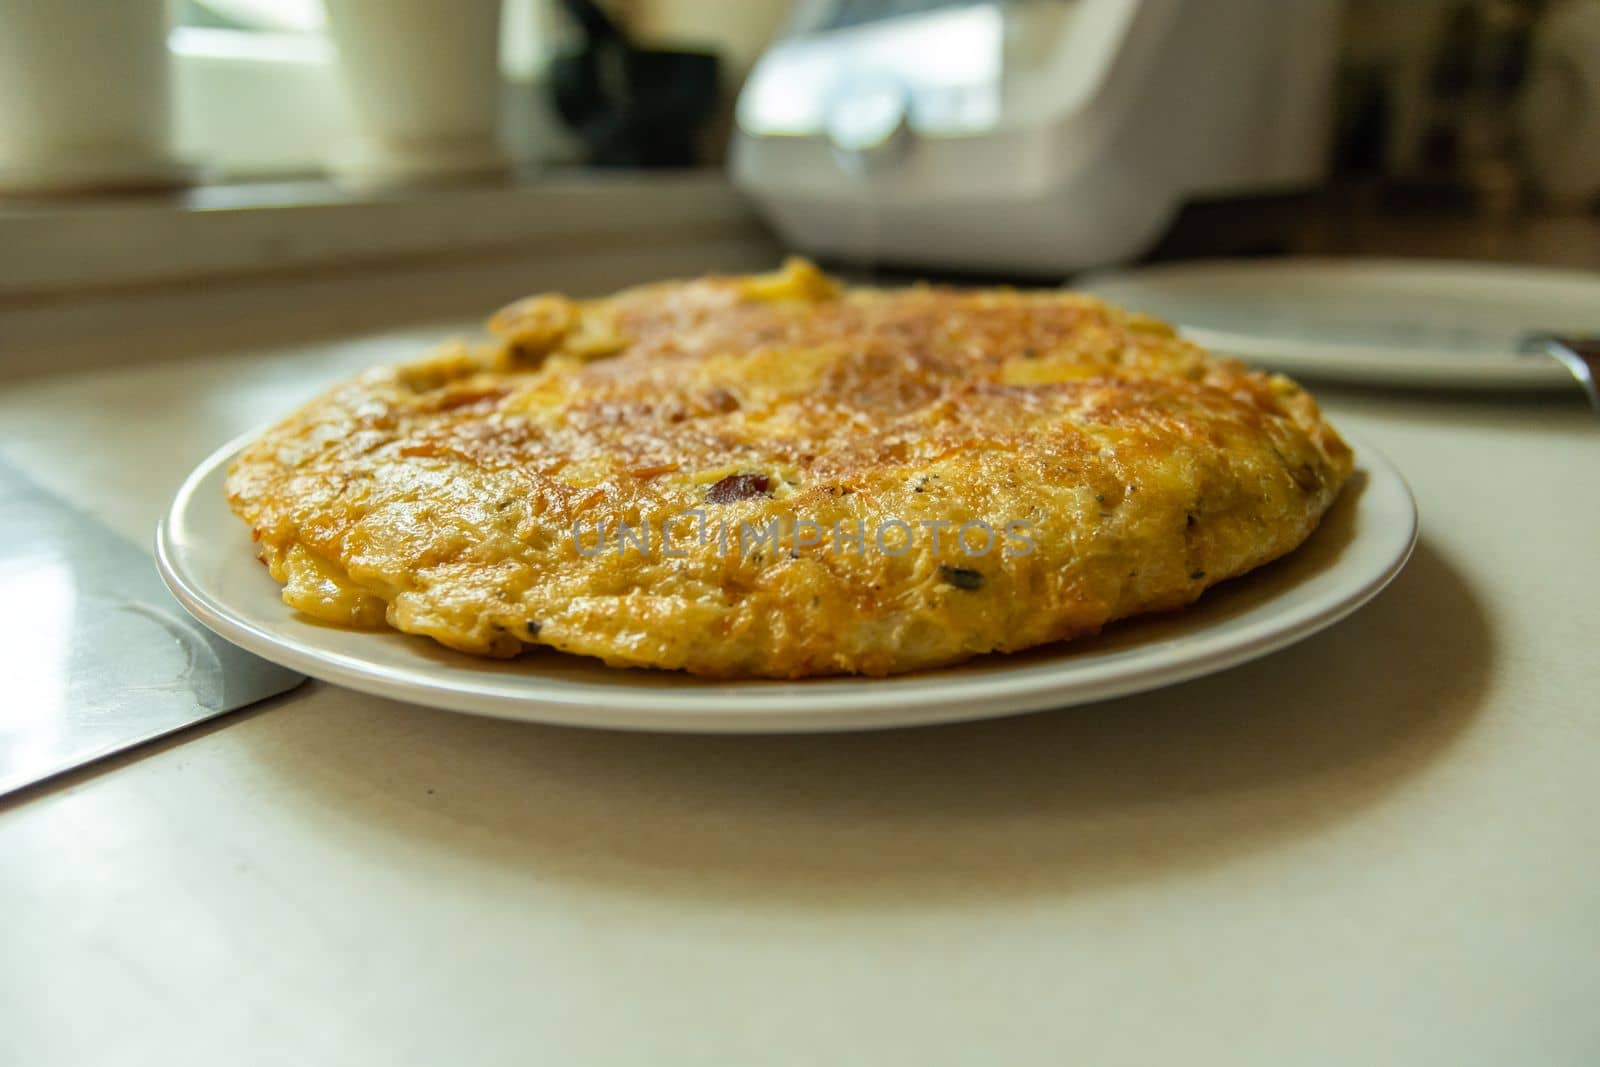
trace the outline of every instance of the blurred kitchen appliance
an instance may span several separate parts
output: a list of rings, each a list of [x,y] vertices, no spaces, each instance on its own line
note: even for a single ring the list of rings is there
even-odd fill
[[[1338,0],[799,0],[785,33],[757,63],[740,98],[732,164],[736,182],[753,196],[789,244],[825,257],[945,268],[1059,273],[1129,261],[1156,244],[1185,202],[1294,191],[1316,185],[1326,174],[1333,75],[1338,51]]]

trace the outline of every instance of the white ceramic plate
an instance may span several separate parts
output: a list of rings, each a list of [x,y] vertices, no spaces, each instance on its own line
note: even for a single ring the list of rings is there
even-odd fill
[[[715,682],[674,672],[612,669],[586,658],[538,650],[512,661],[489,661],[454,653],[422,638],[394,633],[361,633],[316,624],[283,605],[277,585],[257,561],[245,527],[224,504],[223,477],[243,438],[212,454],[185,482],[157,532],[158,567],[173,593],[200,621],[249,651],[319,679],[400,700],[511,719],[597,727],[710,732],[777,732],[864,729],[977,719],[1099,700],[1175,683],[1266,655],[1328,626],[1360,607],[1391,581],[1409,557],[1417,532],[1414,501],[1404,481],[1382,455],[1356,440],[1359,472],[1312,538],[1291,556],[1211,591],[1186,612],[1117,624],[1099,638],[1019,655],[986,657],[956,668],[878,679],[845,678],[790,682]]]
[[[1518,344],[1529,332],[1600,334],[1600,274],[1481,264],[1417,261],[1287,259],[1180,263],[1087,277],[1079,286],[1111,302],[1176,323],[1190,339],[1210,349],[1296,376],[1374,384],[1459,388],[1532,389],[1577,388],[1567,371],[1551,358],[1520,354]]]

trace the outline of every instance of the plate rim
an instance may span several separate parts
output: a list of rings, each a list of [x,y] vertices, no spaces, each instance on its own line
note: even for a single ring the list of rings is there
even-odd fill
[[[1576,388],[1570,374],[1556,362],[1505,351],[1467,360],[1447,348],[1373,346],[1179,325],[1180,335],[1204,347],[1276,370],[1331,381],[1434,388],[1505,389],[1546,392]],[[1107,288],[1129,282],[1184,280],[1199,275],[1284,278],[1289,276],[1358,278],[1368,282],[1385,274],[1405,277],[1408,281],[1442,285],[1472,274],[1479,283],[1497,278],[1522,287],[1542,282],[1592,289],[1600,295],[1600,272],[1546,266],[1432,258],[1292,256],[1266,259],[1244,258],[1196,259],[1093,272],[1075,281],[1074,287],[1097,297]],[[1123,297],[1109,291],[1103,297],[1117,303]]]
[[[490,674],[464,688],[418,667],[391,666],[268,631],[222,601],[191,573],[176,537],[207,481],[220,477],[236,454],[260,434],[251,430],[216,449],[189,473],[155,529],[155,559],[162,579],[183,607],[205,626],[249,652],[322,681],[393,700],[464,713],[555,725],[662,732],[723,733],[792,733],[880,729],[978,720],[1095,702],[1157,689],[1229,669],[1288,647],[1348,617],[1384,590],[1405,567],[1420,536],[1415,494],[1391,461],[1362,437],[1341,431],[1372,486],[1381,483],[1403,502],[1404,523],[1381,565],[1348,587],[1339,587],[1281,617],[1271,613],[1239,630],[1198,636],[1184,654],[1129,668],[1101,661],[1097,675],[1075,683],[1062,681],[1063,663],[1030,663],[962,678],[959,664],[919,679],[916,672],[879,679],[850,676],[788,681],[703,679],[704,684],[678,690],[579,683],[567,691],[528,692],[526,677],[509,682]],[[1152,650],[1137,646],[1108,653],[1106,659],[1151,657]],[[622,674],[630,668],[601,668]],[[870,692],[880,682],[886,692]]]

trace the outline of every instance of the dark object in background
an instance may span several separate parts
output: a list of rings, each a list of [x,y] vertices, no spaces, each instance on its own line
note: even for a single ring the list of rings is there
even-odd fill
[[[636,48],[621,28],[590,0],[566,0],[563,5],[579,28],[583,42],[577,50],[557,55],[551,65],[551,84],[557,113],[585,144],[591,165],[627,167],[686,167],[699,163],[698,137],[717,112],[720,96],[719,58],[709,53]]]
[[[1504,214],[1524,203],[1531,186],[1519,112],[1529,78],[1534,42],[1550,0],[1443,0],[1426,4],[1398,5],[1376,0],[1350,0],[1351,36],[1340,81],[1340,116],[1334,157],[1336,176],[1383,186],[1385,192],[1403,190],[1421,204]]]

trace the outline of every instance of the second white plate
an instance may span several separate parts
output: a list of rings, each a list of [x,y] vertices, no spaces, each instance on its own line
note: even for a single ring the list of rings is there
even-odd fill
[[[455,653],[422,638],[400,634],[355,632],[317,624],[284,605],[276,584],[256,559],[245,527],[225,506],[224,471],[244,441],[232,442],[207,459],[183,484],[157,534],[157,563],[172,592],[201,622],[247,650],[316,678],[394,699],[505,718],[580,726],[700,732],[782,732],[867,729],[978,719],[1100,700],[1179,682],[1263,656],[1329,626],[1364,604],[1394,578],[1410,555],[1418,529],[1412,495],[1392,465],[1372,447],[1351,438],[1360,465],[1356,476],[1310,540],[1287,558],[1212,590],[1185,612],[1118,623],[1099,638],[1011,656],[989,656],[955,668],[879,679],[836,678],[794,682],[719,682],[674,672],[607,668],[599,661],[539,650],[510,661],[490,661]]]
[[[1521,338],[1531,333],[1600,334],[1600,275],[1514,266],[1430,261],[1271,259],[1177,263],[1087,277],[1079,287],[1113,303],[1179,324],[1185,336],[1209,349],[1296,376],[1373,384],[1461,388],[1532,389],[1577,388],[1567,371],[1552,359],[1519,353]]]

